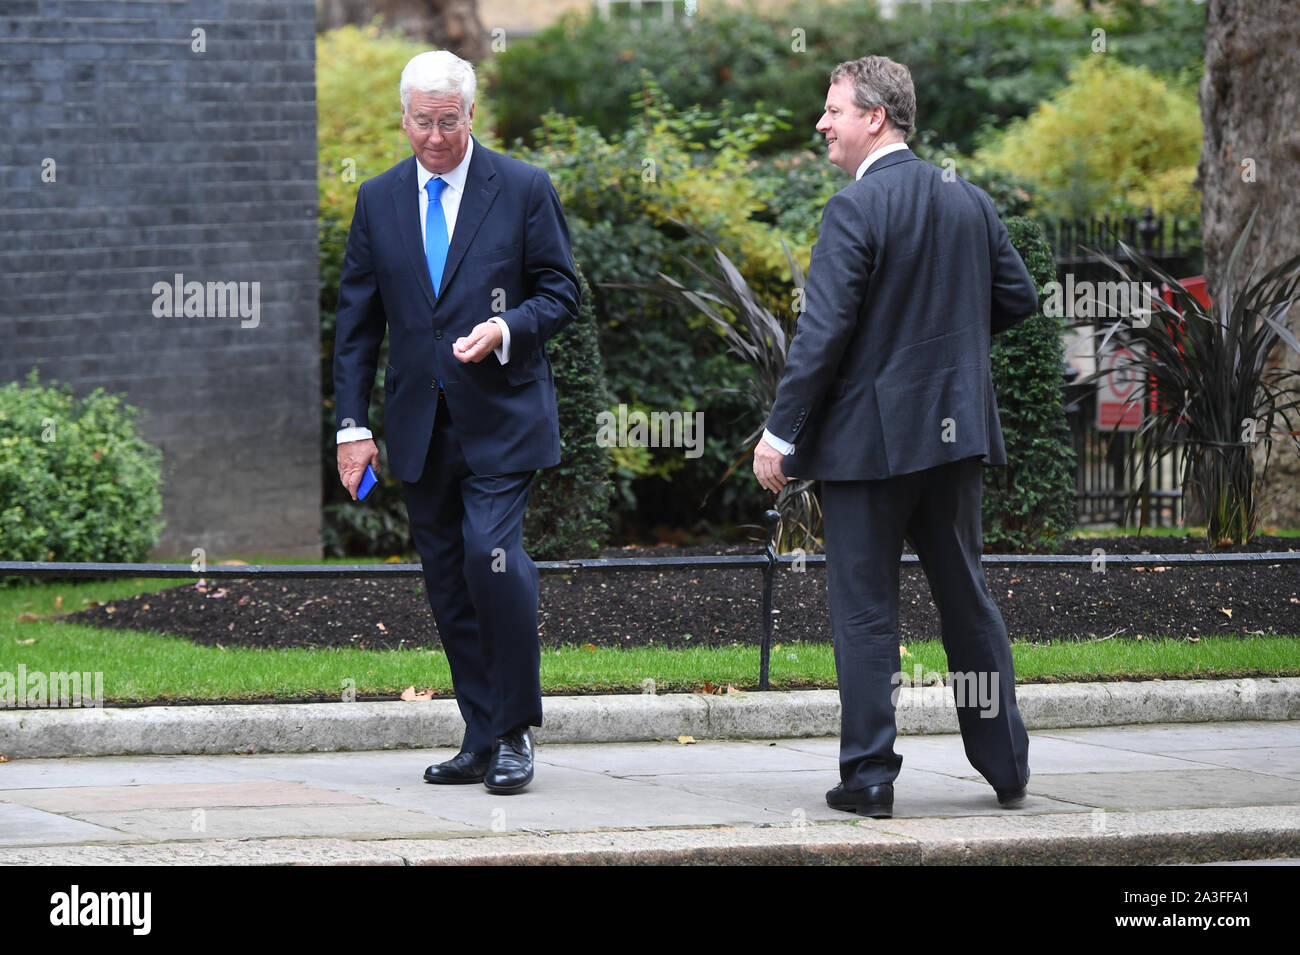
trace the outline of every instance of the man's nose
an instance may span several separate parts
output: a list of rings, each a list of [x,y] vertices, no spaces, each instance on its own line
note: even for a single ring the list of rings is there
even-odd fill
[[[827,116],[824,112],[816,124],[817,131],[824,133],[828,131],[830,127]]]

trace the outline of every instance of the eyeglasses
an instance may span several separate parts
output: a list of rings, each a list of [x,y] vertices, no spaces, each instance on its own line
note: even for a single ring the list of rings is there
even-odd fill
[[[415,118],[409,119],[410,123],[421,132],[428,133],[436,126],[444,135],[449,135],[460,129],[466,122],[466,117],[455,119],[430,120],[423,118]]]

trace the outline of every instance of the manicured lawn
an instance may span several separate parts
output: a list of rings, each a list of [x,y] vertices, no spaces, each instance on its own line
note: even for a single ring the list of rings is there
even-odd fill
[[[110,703],[179,700],[340,699],[346,691],[361,697],[395,698],[407,686],[448,694],[452,684],[444,653],[435,650],[267,649],[204,647],[164,634],[111,630],[38,619],[43,615],[81,608],[90,600],[107,601],[172,585],[174,580],[51,583],[0,591],[0,672],[16,673],[20,663],[29,672],[102,672],[106,700]],[[1175,640],[1060,642],[1049,644],[1012,643],[1018,681],[1050,682],[1107,679],[1187,678],[1300,674],[1300,637],[1213,637],[1194,642]],[[759,651],[754,647],[665,649],[577,646],[543,651],[542,678],[545,692],[649,691],[662,692],[754,687],[758,677]],[[773,649],[770,676],[775,687],[834,687],[833,653],[829,644],[787,643]],[[921,675],[947,672],[946,658],[939,643],[911,643],[901,661],[909,679],[919,665]],[[18,622],[21,614],[36,614],[38,620]]]

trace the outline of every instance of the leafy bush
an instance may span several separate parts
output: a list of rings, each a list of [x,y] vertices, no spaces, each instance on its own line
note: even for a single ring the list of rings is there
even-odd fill
[[[584,275],[578,270],[581,304],[579,316],[546,346],[555,373],[559,420],[563,448],[561,464],[539,472],[533,483],[523,533],[531,556],[541,559],[592,557],[608,539],[608,506],[614,490],[609,473],[611,461],[595,439],[598,414],[610,405],[610,396],[600,354],[591,290]]]
[[[684,276],[685,262],[706,255],[715,241],[744,269],[751,285],[773,302],[790,302],[791,288],[779,231],[769,220],[777,217],[771,181],[753,174],[752,150],[775,128],[773,116],[674,110],[652,82],[638,96],[642,120],[613,140],[569,118],[547,115],[536,147],[520,157],[549,170],[564,205],[576,256],[592,283],[601,345],[614,398],[633,407],[705,413],[707,435],[702,458],[688,460],[677,449],[613,449],[621,509],[646,515],[640,523],[689,526],[753,520],[764,508],[758,486],[721,481],[736,459],[742,436],[756,424],[743,394],[746,374],[704,320],[639,289],[658,272]],[[791,237],[797,256],[806,262],[812,231]],[[708,148],[696,139],[708,134]]]
[[[1009,2],[906,4],[893,19],[882,19],[874,2],[851,0],[833,4],[795,4],[765,12],[708,4],[699,15],[684,23],[642,23],[637,30],[598,15],[570,16],[530,38],[514,42],[500,57],[492,89],[504,141],[531,136],[548,110],[560,111],[614,138],[638,119],[627,102],[640,89],[639,70],[644,68],[659,82],[672,102],[716,109],[728,101],[740,112],[763,110],[785,116],[791,127],[774,135],[765,148],[774,152],[803,146],[821,109],[829,73],[837,63],[875,52],[909,65],[917,93],[919,126],[969,152],[980,129],[1026,115],[1035,105],[1065,83],[1069,64],[1090,49],[1093,28],[1107,29],[1109,56],[1187,81],[1200,75],[1203,59],[1205,9],[1181,0],[1124,5],[1104,16],[1090,11],[1067,17]]]
[[[983,515],[985,540],[999,550],[1046,546],[1076,525],[1074,456],[1062,402],[1064,320],[1043,315],[1044,285],[1055,280],[1055,266],[1051,250],[1038,224],[1026,217],[1011,217],[1005,221],[1011,241],[1022,257],[1039,293],[1040,311],[992,339],[991,368],[1009,466],[985,469]]]
[[[34,368],[23,387],[16,382],[0,387],[0,553],[5,560],[33,561],[139,562],[146,559],[161,533],[161,453],[138,435],[135,422],[138,409],[121,404],[121,397],[97,389],[81,400],[73,396],[70,386],[42,386]]]
[[[1081,218],[1097,212],[1137,213],[1150,204],[1157,214],[1189,215],[1199,212],[1200,198],[1193,185],[1201,148],[1200,113],[1195,91],[1171,85],[1143,68],[1125,66],[1098,54],[1079,62],[1071,72],[1070,82],[1023,120],[1015,123],[977,152],[975,161],[1034,180],[1043,196],[1042,213]]]

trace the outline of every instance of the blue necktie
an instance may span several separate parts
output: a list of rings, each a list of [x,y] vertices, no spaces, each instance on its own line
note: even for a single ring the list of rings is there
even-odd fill
[[[429,197],[425,225],[425,250],[432,286],[436,297],[439,293],[449,247],[449,240],[446,221],[440,200],[441,195],[447,184],[444,179],[436,177],[429,180],[426,185]]]

